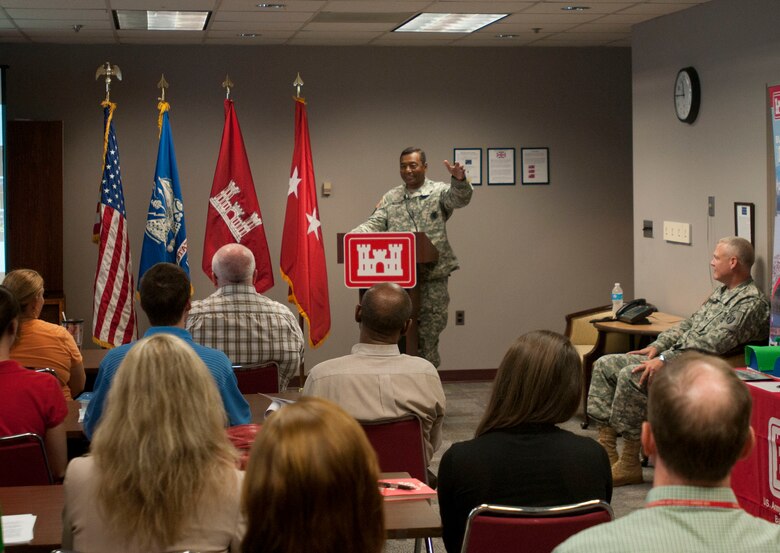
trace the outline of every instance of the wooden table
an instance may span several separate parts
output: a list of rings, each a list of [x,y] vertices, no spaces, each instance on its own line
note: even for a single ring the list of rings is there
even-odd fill
[[[34,529],[34,538],[32,544],[13,546],[6,546],[7,550],[15,552],[37,552],[46,553],[61,546],[62,524],[61,516],[64,500],[64,494],[62,485],[44,486],[0,487],[0,503],[4,515],[23,514],[33,513],[38,517]],[[427,500],[385,502],[385,522],[387,539],[404,539],[428,537],[438,537],[442,535],[441,522],[437,508]],[[408,473],[383,473],[380,478],[399,478],[408,477]]]

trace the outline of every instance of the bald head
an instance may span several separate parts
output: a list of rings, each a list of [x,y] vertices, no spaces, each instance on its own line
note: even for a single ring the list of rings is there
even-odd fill
[[[382,283],[373,286],[364,293],[361,303],[356,312],[356,318],[361,326],[361,341],[364,341],[364,333],[371,341],[385,343],[397,343],[401,336],[406,330],[412,311],[412,305],[411,300],[405,290],[396,284],[390,283]]]
[[[750,434],[751,398],[746,386],[738,379],[729,365],[720,358],[702,354],[686,354],[672,361],[657,374],[650,389],[648,403],[648,418],[659,457],[670,472],[688,481],[703,483],[716,483],[726,478],[744,450]]]
[[[217,286],[223,286],[229,284],[252,284],[254,279],[255,269],[255,261],[251,250],[240,244],[232,243],[221,247],[214,255],[212,259],[212,270]]]

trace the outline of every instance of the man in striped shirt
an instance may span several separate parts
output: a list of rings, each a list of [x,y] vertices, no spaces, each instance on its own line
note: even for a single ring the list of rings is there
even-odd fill
[[[234,365],[275,362],[279,368],[279,388],[284,391],[290,378],[297,373],[303,354],[303,335],[296,319],[289,308],[258,293],[253,286],[256,271],[254,255],[247,247],[232,242],[220,248],[212,258],[213,277],[217,290],[205,299],[193,302],[186,325],[197,343],[223,351]]]
[[[749,454],[755,443],[755,436],[750,426],[751,398],[749,391],[722,359],[702,354],[687,353],[670,361],[656,376],[650,389],[648,403],[648,421],[643,423],[640,440],[646,453],[655,458],[654,486],[648,495],[645,507],[613,522],[599,525],[574,536],[556,548],[554,553],[607,553],[616,552],[665,553],[681,551],[767,553],[780,551],[780,526],[752,516],[741,510],[730,486],[730,474],[735,463]]]

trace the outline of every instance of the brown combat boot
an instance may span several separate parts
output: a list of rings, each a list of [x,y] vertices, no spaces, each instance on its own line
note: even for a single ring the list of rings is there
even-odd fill
[[[642,469],[639,457],[640,443],[638,439],[634,440],[624,439],[623,448],[618,460],[612,467],[613,487],[643,483]]]
[[[618,460],[618,454],[616,448],[617,433],[611,426],[600,426],[597,442],[606,450],[609,459],[610,465],[614,465]]]

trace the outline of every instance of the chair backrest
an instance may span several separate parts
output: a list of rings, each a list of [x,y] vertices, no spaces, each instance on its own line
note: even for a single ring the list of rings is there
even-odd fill
[[[611,306],[604,305],[565,315],[566,325],[565,334],[574,345],[586,345],[593,346],[596,342],[598,332],[589,321],[595,318],[603,318],[611,315]]]
[[[613,512],[609,504],[600,500],[593,500],[577,504],[549,507],[514,507],[495,505],[481,505],[472,510],[468,519],[461,553],[497,553],[526,551],[536,553],[548,553],[569,537],[587,528],[613,519]]]
[[[261,393],[279,393],[278,370],[277,363],[272,362],[264,364],[255,364],[233,365],[233,369],[236,376],[239,390],[244,394]]]
[[[381,472],[407,472],[413,477],[427,483],[427,463],[423,442],[421,421],[417,416],[411,414],[399,418],[376,421],[359,421],[377,454]]]
[[[32,433],[25,433],[0,438],[0,486],[20,486],[53,484],[54,480],[49,465],[43,439],[39,435]]]

